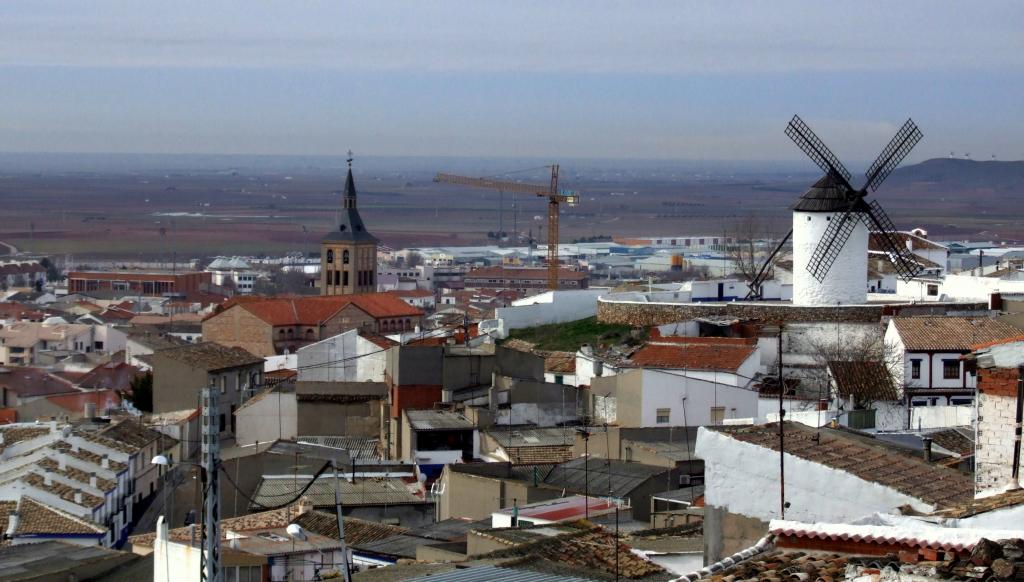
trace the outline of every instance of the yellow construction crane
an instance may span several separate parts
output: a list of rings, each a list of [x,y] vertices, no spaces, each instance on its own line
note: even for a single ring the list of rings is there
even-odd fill
[[[455,184],[464,186],[535,195],[548,198],[548,237],[547,252],[548,288],[554,290],[558,289],[558,245],[559,239],[558,228],[560,204],[564,202],[571,206],[577,206],[579,199],[579,192],[558,189],[559,165],[544,166],[551,169],[551,177],[549,186],[527,184],[525,183],[438,173],[433,181],[437,182]]]

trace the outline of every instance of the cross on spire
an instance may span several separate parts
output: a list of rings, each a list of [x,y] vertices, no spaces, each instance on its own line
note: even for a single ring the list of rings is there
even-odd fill
[[[353,152],[350,148],[347,152],[347,162],[349,169],[351,169],[353,160]]]

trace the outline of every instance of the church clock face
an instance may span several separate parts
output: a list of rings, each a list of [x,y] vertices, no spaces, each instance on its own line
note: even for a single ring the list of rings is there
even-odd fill
[[[327,263],[333,263],[334,259],[334,251],[332,250],[328,250],[326,255],[326,259]]]

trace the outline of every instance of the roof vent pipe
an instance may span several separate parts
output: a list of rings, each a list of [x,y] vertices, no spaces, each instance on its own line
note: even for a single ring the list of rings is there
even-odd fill
[[[932,450],[932,438],[926,436],[922,438],[924,457],[926,461],[930,463],[933,459]]]

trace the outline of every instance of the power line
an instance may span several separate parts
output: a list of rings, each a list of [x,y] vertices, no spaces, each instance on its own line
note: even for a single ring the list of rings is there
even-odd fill
[[[253,506],[264,511],[280,509],[291,505],[300,499],[324,472],[332,465],[328,461],[310,480],[304,487],[300,489],[294,497],[288,501],[274,506],[266,506],[258,502],[248,495],[240,486],[236,484],[222,464],[219,467],[232,487]]]

